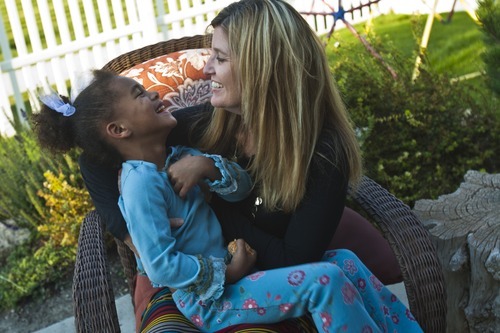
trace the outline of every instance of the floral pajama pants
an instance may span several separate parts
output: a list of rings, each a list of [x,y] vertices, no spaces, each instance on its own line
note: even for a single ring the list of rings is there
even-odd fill
[[[310,313],[319,332],[423,332],[407,307],[369,271],[353,252],[347,250],[328,250],[320,262],[257,272],[247,276],[234,284],[226,285],[222,298],[212,302],[200,302],[196,295],[178,290],[172,295],[179,310],[202,331],[213,332],[228,326],[243,323],[272,323]]]

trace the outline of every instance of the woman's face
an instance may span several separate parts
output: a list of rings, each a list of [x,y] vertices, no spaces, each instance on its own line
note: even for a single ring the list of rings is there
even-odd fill
[[[227,34],[219,27],[215,27],[212,40],[212,53],[204,69],[204,73],[210,76],[212,91],[211,104],[215,107],[222,108],[228,111],[239,114],[241,113],[241,95],[240,86],[235,78],[231,66],[231,62]]]

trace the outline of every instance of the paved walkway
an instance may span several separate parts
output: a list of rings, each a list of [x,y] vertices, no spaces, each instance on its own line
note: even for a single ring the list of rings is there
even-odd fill
[[[129,294],[116,299],[116,303],[120,326],[122,333],[135,333],[135,318],[133,315],[133,308]],[[70,317],[60,322],[35,332],[36,333],[62,333],[75,332],[74,317]],[[403,283],[399,283],[397,284],[388,286],[392,291],[402,302],[408,306],[408,302]]]
[[[117,314],[118,314],[121,331],[123,333],[135,333],[135,318],[133,314],[133,309],[131,301],[130,295],[127,294],[116,299]],[[34,333],[64,333],[75,332],[74,317],[70,317],[65,319],[60,322],[53,324],[43,329],[37,331]]]

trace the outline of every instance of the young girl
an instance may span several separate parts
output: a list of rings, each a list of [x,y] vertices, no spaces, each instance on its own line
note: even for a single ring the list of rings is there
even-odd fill
[[[183,314],[202,330],[212,332],[237,323],[270,323],[310,313],[319,332],[348,331],[365,332],[380,331],[421,332],[420,328],[404,305],[377,280],[351,251],[341,250],[326,253],[322,262],[256,272],[243,278],[251,270],[256,258],[256,251],[247,251],[245,242],[240,239],[235,253],[231,257],[225,245],[217,218],[206,202],[201,186],[191,186],[200,179],[221,197],[230,200],[240,200],[248,194],[252,186],[249,177],[239,166],[216,155],[203,154],[197,150],[179,146],[167,147],[165,142],[176,121],[163,105],[156,92],[148,92],[134,80],[103,71],[94,71],[94,80],[71,102],[66,98],[55,95],[40,97],[44,105],[40,113],[34,115],[35,128],[41,145],[54,151],[63,152],[78,146],[97,163],[115,164],[122,162],[120,207],[136,250],[138,268],[145,272],[154,285],[170,287],[177,305]],[[198,163],[191,163],[193,176],[190,181],[170,181],[166,172],[170,164],[186,155],[196,156]],[[171,226],[168,218],[181,218],[181,225]]]

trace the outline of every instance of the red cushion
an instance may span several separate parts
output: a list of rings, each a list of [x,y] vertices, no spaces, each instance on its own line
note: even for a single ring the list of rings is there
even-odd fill
[[[361,260],[377,277],[381,282],[387,285],[397,283],[403,281],[402,274],[397,259],[388,242],[372,224],[362,216],[351,209],[346,207],[336,232],[328,248],[331,249],[339,249],[344,248],[353,251]]]
[[[149,280],[147,276],[141,275],[136,275],[135,287],[134,298],[136,326],[136,332],[138,332],[141,324],[141,319],[142,315],[148,304],[152,298],[161,288],[154,288]]]

